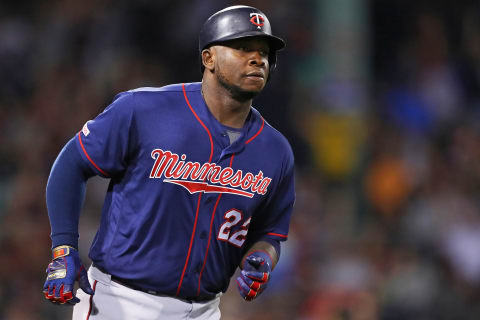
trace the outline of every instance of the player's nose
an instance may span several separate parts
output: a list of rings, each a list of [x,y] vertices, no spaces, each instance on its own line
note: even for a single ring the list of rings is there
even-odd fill
[[[257,50],[254,50],[250,52],[249,60],[249,64],[258,66],[263,67],[267,64],[268,60],[268,56],[267,58],[261,51]]]

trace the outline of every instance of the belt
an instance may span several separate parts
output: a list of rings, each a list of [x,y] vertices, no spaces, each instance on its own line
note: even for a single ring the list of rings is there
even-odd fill
[[[111,275],[111,279],[112,281],[129,288],[135,290],[144,292],[152,295],[159,296],[169,296],[165,294],[154,290],[145,289],[133,284],[129,281],[124,279],[119,278],[115,276]],[[207,302],[212,300],[217,297],[215,296],[217,295],[212,296],[208,295],[190,296],[180,296],[180,295],[173,298],[177,298],[191,302]]]
[[[110,274],[112,281],[129,288],[135,290],[147,293],[152,295],[159,296],[169,296],[168,294],[162,293],[158,291],[146,289],[139,286],[134,283],[130,280],[123,279]],[[187,296],[178,296],[172,298],[177,298],[191,302],[206,302],[215,299],[218,295],[209,295]],[[107,274],[103,269],[98,267],[97,265],[93,264],[94,267]]]

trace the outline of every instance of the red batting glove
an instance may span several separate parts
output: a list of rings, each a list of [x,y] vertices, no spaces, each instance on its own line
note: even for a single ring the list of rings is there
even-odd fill
[[[272,262],[271,258],[266,252],[260,251],[255,251],[246,257],[244,268],[241,272],[240,276],[236,278],[238,289],[241,295],[246,301],[250,301],[256,298],[267,286],[270,277]]]
[[[60,246],[53,249],[53,259],[46,269],[47,277],[43,288],[43,292],[46,299],[55,304],[63,304],[67,303],[73,305],[80,301],[73,293],[74,282],[78,281],[81,289],[89,295],[93,295],[94,293],[89,283],[86,271],[79,257],[77,249],[69,246]]]

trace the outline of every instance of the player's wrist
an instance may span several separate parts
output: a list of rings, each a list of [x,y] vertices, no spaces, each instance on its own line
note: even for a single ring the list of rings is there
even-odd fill
[[[53,259],[56,259],[62,257],[67,256],[74,252],[75,252],[79,251],[75,248],[71,246],[67,245],[61,245],[54,247],[52,250],[52,255]]]
[[[58,246],[67,245],[74,248],[78,249],[79,248],[78,239],[79,238],[78,234],[72,233],[62,233],[58,234],[58,233],[51,236],[52,242],[52,247],[51,245],[52,250]]]

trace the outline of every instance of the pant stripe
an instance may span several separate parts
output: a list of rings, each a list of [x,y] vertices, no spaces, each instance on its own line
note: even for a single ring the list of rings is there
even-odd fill
[[[86,320],[89,320],[90,315],[92,310],[93,302],[93,295],[91,295],[89,299],[89,309]],[[93,292],[95,292],[97,282],[99,281],[95,280],[93,286]]]

